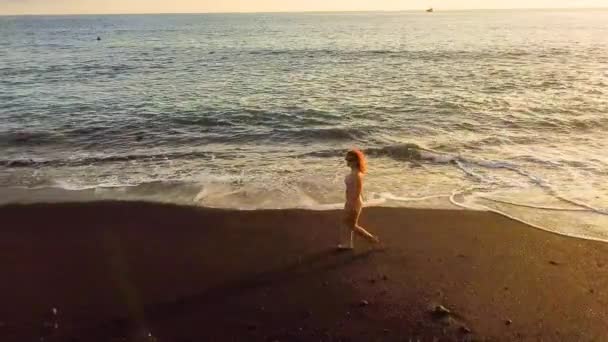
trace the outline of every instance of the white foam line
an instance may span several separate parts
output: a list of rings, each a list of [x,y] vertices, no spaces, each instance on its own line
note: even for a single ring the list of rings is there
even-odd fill
[[[545,210],[562,211],[591,211],[591,210],[583,208],[573,208],[555,207],[535,205],[515,202],[511,201],[492,198],[484,196],[479,196],[479,198],[481,198],[492,201],[502,203],[508,204],[516,206],[532,208]]]
[[[514,166],[506,164],[497,164],[494,166],[489,166],[485,163],[473,160],[468,162],[484,167],[501,168],[510,170],[526,177],[533,181],[537,185],[549,191],[550,195],[554,196],[556,198],[571,204],[584,208],[602,215],[608,215],[608,210],[594,207],[583,202],[580,202],[575,200],[569,199],[561,195],[542,179],[523,170],[521,170]],[[466,173],[477,177],[476,174],[465,169],[457,159],[456,163],[462,171]]]
[[[519,222],[537,229],[549,232],[561,236],[595,241],[604,242],[608,242],[608,239],[604,239],[592,237],[573,234],[568,234],[555,231],[547,228],[513,216],[495,209],[493,209],[483,205],[479,205],[484,208],[484,210],[498,214],[515,221]],[[474,210],[480,210],[473,207],[458,202],[453,198],[457,195],[463,193],[467,191],[455,191],[450,197],[450,202],[454,205],[465,209]]]
[[[449,195],[449,200],[452,204],[465,209],[474,210],[480,210],[473,206],[469,206],[460,203],[455,200],[455,196],[469,192],[480,187],[472,186],[461,190],[454,190],[450,196]]]
[[[604,215],[608,215],[608,210],[594,207],[587,204],[583,202],[580,202],[575,200],[569,199],[559,194],[551,188],[552,193],[555,197],[560,199],[564,201],[581,207],[586,208],[591,211]]]
[[[462,171],[466,174],[475,178],[480,181],[483,181],[484,179],[483,177],[470,170],[469,170],[464,166],[460,160],[454,159],[455,163],[461,171]]]
[[[381,195],[387,199],[392,200],[407,202],[411,202],[429,200],[427,199],[441,198],[448,197],[451,195],[445,195],[447,194],[441,195],[432,195],[420,197],[403,197],[391,195],[383,194],[379,194]]]

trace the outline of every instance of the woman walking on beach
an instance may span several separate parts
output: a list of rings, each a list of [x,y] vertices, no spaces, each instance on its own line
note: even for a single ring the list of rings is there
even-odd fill
[[[363,178],[366,171],[366,163],[364,154],[359,149],[353,149],[348,152],[345,158],[347,166],[351,168],[351,172],[345,177],[345,184],[346,188],[343,224],[340,230],[340,240],[338,246],[339,249],[350,249],[354,248],[354,232],[362,237],[373,243],[379,243],[379,239],[359,225],[358,221],[363,205],[362,197],[363,183]],[[346,243],[344,240],[345,236],[348,240]]]

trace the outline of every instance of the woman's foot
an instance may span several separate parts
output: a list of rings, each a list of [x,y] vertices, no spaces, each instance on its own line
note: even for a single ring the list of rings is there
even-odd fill
[[[372,240],[371,249],[375,251],[385,251],[386,249],[386,247],[382,241],[376,236],[374,236]]]

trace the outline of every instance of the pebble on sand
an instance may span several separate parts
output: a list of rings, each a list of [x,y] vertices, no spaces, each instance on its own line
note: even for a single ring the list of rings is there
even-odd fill
[[[451,314],[451,311],[442,305],[438,305],[434,308],[433,312],[435,315],[440,316],[446,316]]]
[[[361,300],[359,303],[360,308],[361,307],[368,306],[370,304],[369,301],[365,300]]]
[[[505,325],[510,325],[514,322],[510,319],[506,319],[508,320],[505,320]]]

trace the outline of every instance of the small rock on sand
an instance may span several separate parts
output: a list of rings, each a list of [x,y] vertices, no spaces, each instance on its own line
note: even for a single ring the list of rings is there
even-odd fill
[[[561,264],[555,261],[551,260],[549,262],[550,264],[556,266]]]
[[[506,319],[508,320],[505,320],[505,325],[510,325],[514,322],[510,319]]]
[[[370,304],[369,301],[365,300],[361,300],[359,303],[360,308],[361,307],[368,306]]]
[[[467,334],[468,334],[472,332],[471,329],[466,326],[464,326],[464,325],[460,327],[461,332]]]
[[[442,305],[438,305],[434,308],[433,313],[434,314],[438,316],[446,316],[451,314],[451,311]]]

